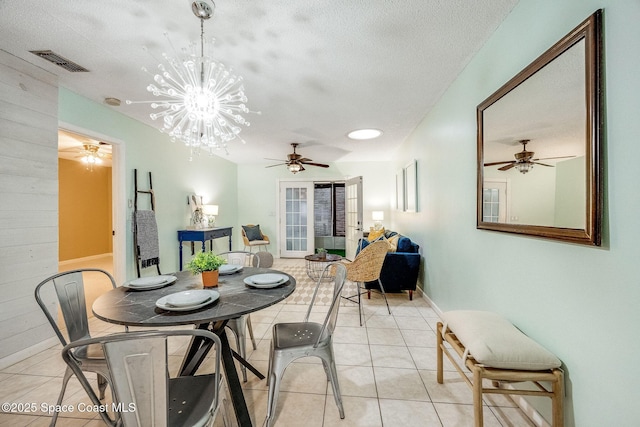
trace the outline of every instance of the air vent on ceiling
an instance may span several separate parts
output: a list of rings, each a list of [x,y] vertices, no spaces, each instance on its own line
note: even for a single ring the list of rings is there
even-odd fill
[[[32,53],[50,62],[63,68],[68,71],[73,72],[88,72],[89,70],[55,53],[50,50],[42,50],[40,51],[29,51]]]

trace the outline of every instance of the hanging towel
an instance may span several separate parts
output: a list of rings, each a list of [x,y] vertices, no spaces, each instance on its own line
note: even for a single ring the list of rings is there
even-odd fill
[[[141,267],[145,268],[154,265],[159,265],[159,255],[158,232],[156,220],[154,211],[146,210],[134,211],[134,217],[136,229],[136,240],[138,248],[138,252],[141,263]]]

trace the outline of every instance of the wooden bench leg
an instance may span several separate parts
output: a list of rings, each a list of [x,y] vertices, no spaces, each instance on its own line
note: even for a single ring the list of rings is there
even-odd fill
[[[559,369],[555,369],[554,374],[557,380],[552,383],[552,407],[553,427],[563,427],[564,425],[563,398],[564,400],[564,383],[563,372]]]
[[[474,423],[475,427],[483,427],[483,405],[482,397],[483,393],[482,390],[483,386],[482,379],[482,368],[474,365],[473,372],[473,391],[474,413]]]

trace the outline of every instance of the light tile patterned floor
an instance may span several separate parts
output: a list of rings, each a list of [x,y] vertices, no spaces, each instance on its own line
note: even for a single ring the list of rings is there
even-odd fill
[[[276,416],[276,426],[334,427],[375,426],[395,427],[434,426],[473,426],[473,411],[471,391],[446,360],[445,385],[436,384],[435,328],[438,316],[419,295],[414,295],[414,301],[409,301],[407,294],[388,295],[392,313],[388,314],[381,297],[375,293],[371,300],[364,300],[366,325],[359,327],[357,306],[347,305],[341,307],[335,335],[335,351],[346,417],[340,420],[329,383],[318,359],[301,359],[288,367],[283,380]],[[55,403],[65,367],[60,357],[58,345],[0,371],[0,402]],[[264,373],[267,369],[272,323],[302,320],[307,306],[291,300],[252,314],[253,329],[258,343],[256,351],[247,342],[248,360]],[[534,426],[507,396],[485,397],[484,423],[486,427],[503,426]],[[267,392],[266,380],[261,381],[249,373],[249,380],[244,385],[245,395],[255,426],[262,425],[266,412]],[[37,413],[11,414],[0,412],[0,426],[47,426],[50,420],[38,407]],[[76,413],[60,414],[59,426],[99,426],[103,424],[95,413]],[[78,382],[72,379],[64,401],[73,405],[88,401]],[[92,319],[91,326],[95,335],[117,332],[123,328]],[[303,260],[277,259],[274,268],[302,270]],[[179,362],[181,347],[173,350],[174,364]],[[327,308],[319,306],[318,314]]]

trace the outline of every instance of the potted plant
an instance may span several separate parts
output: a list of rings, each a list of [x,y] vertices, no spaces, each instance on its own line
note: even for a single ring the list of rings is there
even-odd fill
[[[326,249],[322,248],[317,248],[317,253],[320,259],[326,259],[327,251]]]
[[[212,252],[200,252],[194,256],[190,262],[185,267],[194,274],[202,274],[203,287],[214,287],[218,285],[219,272],[218,271],[219,267],[227,262],[225,258],[216,255]]]

